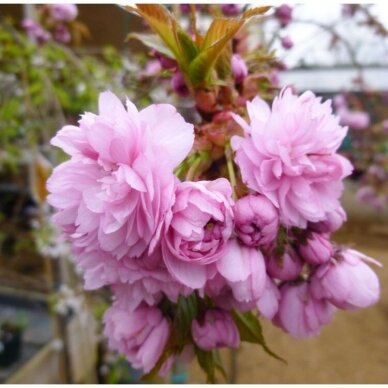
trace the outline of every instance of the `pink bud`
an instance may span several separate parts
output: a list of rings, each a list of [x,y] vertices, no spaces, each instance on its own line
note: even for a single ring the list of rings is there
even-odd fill
[[[266,246],[275,240],[277,235],[279,222],[277,211],[270,201],[266,197],[258,195],[247,195],[236,202],[234,210],[235,212],[235,226],[237,235],[244,244],[251,247],[258,246]]]
[[[235,79],[236,82],[238,83],[242,82],[244,78],[248,75],[248,69],[246,64],[243,58],[238,54],[233,54],[232,56],[231,63],[233,75]]]
[[[67,44],[65,43],[69,43],[71,40],[71,35],[69,30],[67,26],[65,25],[60,24],[56,26],[54,33],[54,38],[57,42]]]
[[[227,16],[236,16],[240,14],[241,12],[241,5],[237,4],[222,4],[221,6],[221,10],[224,15]]]
[[[301,256],[306,262],[313,265],[317,265],[325,263],[331,259],[333,252],[333,248],[331,243],[327,235],[314,232],[313,231],[309,237],[308,237],[306,245],[299,245],[298,249]]]
[[[170,58],[158,52],[155,52],[155,56],[159,61],[163,69],[173,69],[177,67],[177,61],[172,58]]]
[[[285,4],[282,5],[276,9],[275,14],[275,16],[279,21],[282,27],[284,27],[288,25],[291,22],[292,18],[292,9],[289,5]]]
[[[189,95],[189,91],[182,73],[178,70],[177,72],[173,74],[171,81],[171,86],[172,88],[178,95],[182,97],[186,97]]]
[[[374,271],[364,262],[368,261],[380,264],[374,260],[363,255],[359,252],[351,249],[348,249],[341,252],[337,258],[318,268],[312,277],[311,285],[314,296],[320,299],[326,299],[331,303],[339,308],[348,310],[367,307],[377,302],[380,294],[380,287],[378,278]]]
[[[289,246],[287,246],[286,252],[282,256],[278,258],[273,255],[267,260],[266,264],[266,268],[269,275],[273,278],[285,281],[293,280],[297,278],[301,272],[303,266],[303,262],[294,249]]]
[[[293,46],[293,42],[290,37],[286,36],[287,37],[283,37],[281,40],[282,47],[286,49],[291,49]]]
[[[208,351],[221,347],[238,348],[240,344],[240,338],[238,330],[231,316],[228,312],[221,310],[215,309],[213,310],[208,310],[205,315],[203,321],[194,320],[192,323],[192,333],[194,341],[199,348]]]
[[[292,284],[285,283],[280,289],[281,295],[279,310],[273,321],[273,323],[296,338],[303,338],[318,335],[322,327],[331,321],[335,308],[331,304],[324,300],[316,299],[312,294],[308,283]]]

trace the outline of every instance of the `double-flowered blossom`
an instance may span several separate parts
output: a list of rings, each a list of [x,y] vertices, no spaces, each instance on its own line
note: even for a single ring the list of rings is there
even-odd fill
[[[308,222],[316,222],[324,220],[327,213],[337,209],[339,205],[339,198],[343,190],[342,180],[353,170],[349,161],[336,153],[347,131],[338,124],[338,119],[332,113],[330,101],[323,102],[311,92],[306,92],[299,97],[293,95],[290,89],[286,87],[274,101],[271,110],[267,103],[258,97],[246,105],[250,120],[250,125],[236,115],[236,120],[243,128],[245,132],[244,137],[236,136],[232,138],[232,146],[236,153],[235,161],[240,168],[243,180],[250,189],[267,197],[279,211],[281,222],[286,225],[306,228]]]
[[[176,181],[173,170],[187,155],[193,144],[193,126],[185,122],[173,106],[164,104],[151,106],[139,112],[128,99],[125,107],[115,95],[109,92],[101,93],[99,101],[99,114],[85,113],[77,126],[66,126],[52,139],[52,144],[63,149],[72,158],[55,169],[47,184],[49,192],[48,201],[57,211],[53,219],[62,229],[72,243],[75,254],[79,257],[86,277],[91,278],[97,273],[104,284],[121,280],[112,278],[113,272],[120,275],[121,266],[133,265],[135,259],[139,265],[147,265],[148,258],[158,246],[163,225],[173,200]]]
[[[278,326],[296,338],[305,338],[319,334],[322,327],[330,322],[335,311],[335,307],[326,300],[316,298],[311,291],[311,287],[307,282],[295,284],[285,284],[280,288],[281,295],[279,308],[278,312],[273,321]]]
[[[217,117],[232,117],[244,130],[243,136],[232,136],[231,143],[239,171],[234,175],[239,184],[234,188],[228,179],[221,177],[212,180],[180,181],[174,174],[174,169],[184,170],[195,158],[194,129],[170,104],[152,105],[140,111],[127,99],[125,106],[113,93],[101,93],[98,114],[84,113],[77,126],[64,126],[51,141],[71,157],[56,168],[48,181],[48,201],[55,209],[54,221],[70,242],[78,266],[83,272],[86,289],[111,288],[114,302],[103,318],[110,347],[125,355],[134,368],[149,372],[157,365],[161,366],[159,373],[164,376],[181,354],[185,360],[191,359],[195,352],[212,352],[219,347],[239,348],[241,325],[251,325],[256,312],[296,338],[315,336],[330,322],[336,309],[351,309],[371,306],[379,298],[379,281],[366,262],[374,261],[353,250],[340,248],[330,241],[330,235],[341,227],[347,216],[339,201],[343,186],[342,181],[351,171],[351,163],[336,153],[347,131],[332,114],[330,102],[323,103],[309,91],[298,97],[286,88],[270,107],[259,97],[246,104],[250,123],[232,113],[220,112]]]
[[[148,373],[155,365],[162,354],[170,334],[170,325],[168,321],[157,307],[151,307],[144,304],[133,311],[128,311],[114,305],[107,310],[104,317],[105,328],[104,333],[109,339],[109,344],[111,348],[116,350],[125,355],[134,368],[142,369],[144,373]]]
[[[162,242],[162,250],[165,263],[170,273],[178,280],[185,285],[194,288],[202,288],[207,280],[215,275],[217,261],[225,255],[227,244],[233,230],[232,190],[228,180],[221,178],[213,181],[183,182],[178,184],[175,193],[175,203],[173,204],[171,217],[167,221],[167,230]]]

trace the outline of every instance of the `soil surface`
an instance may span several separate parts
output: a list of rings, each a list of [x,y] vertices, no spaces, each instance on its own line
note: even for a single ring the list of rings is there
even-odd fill
[[[334,238],[340,243],[350,244],[355,248],[380,261],[384,264],[383,268],[374,267],[380,279],[381,285],[381,299],[378,304],[366,309],[355,311],[338,311],[330,325],[324,327],[319,337],[301,341],[294,339],[274,326],[269,322],[262,321],[265,337],[268,344],[275,352],[287,360],[288,366],[266,355],[258,345],[244,344],[237,355],[236,383],[277,384],[294,383],[298,384],[307,383],[311,384],[326,383],[346,384],[357,383],[388,383],[388,286],[388,242],[387,223],[373,226],[364,223],[352,224],[346,227]],[[207,380],[195,361],[193,362],[190,369],[189,383],[203,383]],[[230,354],[228,350],[222,353],[226,370],[230,371]],[[220,383],[224,382],[220,376]]]

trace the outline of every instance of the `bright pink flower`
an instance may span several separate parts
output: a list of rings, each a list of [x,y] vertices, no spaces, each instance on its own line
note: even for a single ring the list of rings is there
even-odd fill
[[[216,269],[214,264],[224,255],[227,247],[227,242],[232,233],[233,225],[233,216],[231,195],[232,191],[230,184],[226,179],[221,178],[214,181],[184,182],[178,184],[175,193],[176,198],[172,210],[172,214],[168,229],[162,241],[163,255],[166,265],[170,273],[184,285],[194,288],[199,288],[203,287],[207,279],[214,276]]]
[[[194,320],[192,323],[192,334],[195,344],[203,350],[210,351],[214,349],[223,347],[234,348],[238,348],[240,344],[240,338],[238,330],[230,314],[225,311],[213,309],[206,312],[202,321]]]
[[[238,16],[241,12],[242,7],[241,6],[240,4],[221,4],[221,9],[222,13],[226,16]]]
[[[71,36],[70,31],[66,25],[60,24],[56,26],[54,33],[54,38],[57,42],[67,44],[65,43],[69,43],[71,40]]]
[[[311,232],[307,240],[305,245],[301,243],[298,247],[298,250],[302,258],[308,263],[314,265],[318,265],[323,264],[329,261],[333,254],[333,247],[331,243],[328,235],[318,233],[314,232]]]
[[[347,215],[342,206],[338,206],[338,208],[330,212],[326,213],[325,219],[317,223],[312,223],[308,226],[313,230],[320,233],[332,233],[338,230],[343,224],[347,219]]]
[[[292,284],[285,283],[280,289],[281,295],[279,310],[273,321],[275,324],[296,338],[303,338],[318,335],[323,325],[328,324],[331,320],[336,308],[326,301],[314,298],[309,287],[308,283]]]
[[[22,27],[26,32],[30,39],[34,41],[38,44],[42,44],[49,40],[51,38],[51,34],[47,31],[39,24],[33,20],[27,18],[22,21]]]
[[[171,79],[171,86],[174,92],[178,95],[182,97],[187,97],[190,93],[183,75],[178,69],[173,75]]]
[[[346,126],[348,126],[353,129],[358,130],[364,129],[368,127],[370,124],[370,117],[368,113],[367,112],[359,111],[350,111],[346,108],[342,108],[338,110],[337,114],[339,115],[340,119],[340,124]]]
[[[282,47],[288,50],[289,48],[290,50],[293,46],[293,42],[292,39],[288,36],[286,36],[281,39],[281,41]]]
[[[160,234],[166,215],[170,211],[173,200],[176,181],[173,170],[186,156],[193,144],[193,126],[186,123],[171,105],[152,105],[139,112],[129,100],[125,109],[117,97],[109,92],[101,93],[99,104],[99,115],[87,113],[80,119],[79,126],[66,126],[52,139],[52,144],[61,148],[70,155],[71,159],[55,168],[47,184],[49,192],[48,201],[57,211],[53,218],[54,222],[58,224],[71,242],[76,256],[81,257],[85,271],[92,271],[85,276],[93,278],[93,272],[111,268],[115,261],[117,266],[121,267],[123,259],[146,258],[152,254],[160,239]],[[107,266],[99,265],[107,259]],[[105,277],[110,277],[109,270]]]
[[[280,279],[278,280],[288,281],[296,279],[300,275],[303,266],[303,262],[300,257],[291,246],[287,246],[285,252],[282,256],[278,257],[271,255],[266,262],[266,268],[269,275],[273,278]]]
[[[276,209],[266,197],[257,195],[247,195],[237,201],[234,208],[235,218],[235,227],[237,235],[244,244],[251,247],[266,246],[271,243],[276,239],[279,224],[278,213]]]
[[[134,311],[129,312],[114,305],[107,310],[104,317],[104,321],[105,325],[104,334],[109,340],[109,344],[110,348],[116,350],[125,355],[133,367],[147,373],[153,368],[160,357],[167,343],[168,338],[170,334],[170,326],[168,320],[164,318],[161,312],[158,308],[145,305],[140,306]]]
[[[282,5],[276,8],[275,12],[275,16],[279,21],[282,27],[286,27],[292,20],[292,9],[289,5],[285,4]]]
[[[78,13],[77,5],[73,4],[51,4],[53,5],[49,5],[51,12],[53,18],[57,21],[69,22],[73,20],[77,17]]]
[[[381,265],[374,260],[352,249],[347,249],[336,255],[336,259],[318,268],[312,278],[312,291],[316,298],[327,300],[339,308],[347,310],[367,307],[377,302],[380,294],[380,287],[378,278],[375,272],[364,262],[372,262],[378,265]]]
[[[248,69],[246,64],[243,58],[238,54],[233,54],[232,56],[231,63],[232,71],[236,82],[238,83],[242,82],[244,78],[248,75]]]
[[[286,225],[306,228],[308,221],[317,222],[325,219],[326,213],[338,208],[343,188],[342,179],[351,173],[352,167],[349,161],[336,153],[346,133],[346,128],[339,127],[337,118],[333,116],[329,101],[323,103],[310,92],[306,92],[298,98],[287,88],[273,101],[272,112],[266,103],[258,97],[246,104],[250,120],[250,126],[240,116],[235,116],[236,121],[245,129],[245,137],[233,136],[231,145],[236,152],[235,159],[240,168],[243,179],[250,189],[266,196],[279,210],[281,221]]]

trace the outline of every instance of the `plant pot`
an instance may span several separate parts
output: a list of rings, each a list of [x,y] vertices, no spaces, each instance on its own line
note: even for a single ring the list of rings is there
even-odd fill
[[[0,331],[0,367],[8,367],[17,361],[18,361],[21,355],[23,331],[19,329],[13,328],[2,327]]]

